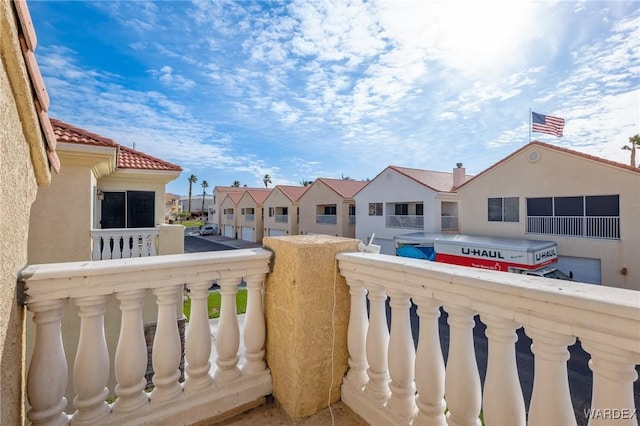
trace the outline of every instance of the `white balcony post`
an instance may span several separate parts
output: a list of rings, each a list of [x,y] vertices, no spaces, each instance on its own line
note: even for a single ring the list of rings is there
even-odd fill
[[[591,355],[589,366],[593,373],[592,401],[591,406],[592,414],[589,420],[589,426],[599,426],[611,423],[613,419],[616,426],[638,426],[638,414],[635,410],[633,383],[637,380],[638,376],[634,366],[639,362],[638,355],[631,352],[615,348],[607,344],[590,340],[581,339],[583,348]],[[610,409],[611,416],[607,418],[603,415],[606,409]]]
[[[348,332],[347,341],[349,357],[348,360],[349,369],[345,378],[344,382],[355,389],[362,390],[368,380],[366,371],[368,367],[366,356],[366,342],[367,330],[369,323],[367,316],[366,303],[366,290],[362,285],[361,280],[346,279],[349,286],[350,300],[350,316],[348,326]]]
[[[513,321],[482,313],[481,319],[487,326],[485,333],[488,339],[488,355],[486,376],[484,384],[483,413],[485,423],[493,425],[516,426],[524,426],[526,422],[525,406],[517,369],[515,350],[515,343],[517,339],[516,330],[521,326]]]
[[[533,426],[545,426],[551,424],[575,425],[576,421],[572,406],[569,389],[566,363],[570,356],[567,347],[575,342],[575,337],[533,327],[526,327],[525,332],[533,341],[531,348],[534,355],[534,364],[535,370],[532,395],[529,408],[528,425]]]
[[[174,286],[156,288],[152,291],[157,298],[158,318],[152,353],[152,362],[154,371],[153,382],[155,387],[150,395],[151,407],[158,407],[170,401],[174,401],[184,396],[178,380],[180,376],[179,366],[181,357],[181,345],[176,315],[177,305],[182,299],[182,285],[179,289]]]
[[[440,317],[440,304],[437,300],[418,298],[413,299],[418,306],[417,311],[419,318],[419,339],[416,356],[415,367],[416,377],[415,377],[417,392],[416,403],[419,410],[417,415],[412,424],[416,426],[420,425],[441,426],[447,426],[446,418],[444,413],[446,406],[444,398],[445,384],[445,369],[440,342],[438,318]]]
[[[68,382],[68,369],[63,346],[61,330],[61,320],[63,316],[63,307],[68,302],[64,299],[42,302],[33,302],[28,304],[28,309],[34,313],[33,320],[35,324],[35,340],[32,358],[30,363],[27,380],[27,396],[30,407],[27,416],[32,425],[49,425],[56,426],[69,424],[69,418],[63,411],[67,404],[65,394]]]
[[[101,243],[104,239],[100,236],[98,235],[92,235],[93,245],[92,256],[92,260],[100,260],[102,255],[101,248]]]
[[[120,235],[115,235],[112,237],[113,241],[113,249],[111,253],[110,259],[118,259],[123,257],[122,255],[122,251],[120,247],[120,243],[124,238]],[[123,242],[123,249],[126,244],[125,243],[127,242]]]
[[[104,260],[107,259],[112,259],[111,246],[110,248],[111,241],[115,239],[110,236],[106,235],[107,236],[99,236],[99,237],[102,241],[102,253],[101,251],[100,259]]]
[[[383,405],[389,398],[391,394],[389,386],[388,359],[389,332],[386,319],[386,315],[385,302],[387,297],[383,288],[377,286],[369,288],[370,314],[370,321],[366,339],[366,344],[367,360],[369,365],[368,372],[369,380],[364,390],[370,394],[378,404]]]
[[[187,365],[187,376],[184,386],[185,393],[201,390],[209,386],[213,382],[209,372],[211,366],[210,359],[212,339],[208,315],[208,299],[209,289],[212,283],[210,280],[187,284],[190,290],[191,306],[189,325],[187,328],[186,345],[185,349]]]
[[[217,357],[216,362],[218,368],[214,374],[214,378],[217,383],[227,383],[232,381],[240,375],[240,371],[238,367],[238,354],[240,339],[236,302],[237,286],[241,279],[239,278],[232,278],[218,279],[218,285],[220,286],[221,300],[221,304],[219,322],[216,340]]]
[[[247,304],[243,332],[245,350],[244,354],[245,358],[245,362],[242,368],[243,372],[250,374],[260,373],[266,371],[265,354],[266,328],[263,306],[263,292],[264,274],[245,277],[247,292]]]
[[[412,420],[418,410],[415,401],[416,390],[414,381],[415,351],[411,330],[409,311],[411,303],[407,295],[398,291],[390,291],[391,323],[391,328],[388,353],[391,395],[386,408],[408,423]]]
[[[108,298],[104,296],[91,296],[76,299],[75,303],[79,307],[80,325],[80,336],[74,364],[73,384],[76,395],[73,402],[76,408],[71,420],[72,425],[91,425],[98,424],[110,414],[110,407],[105,401],[109,393],[107,386],[109,374],[109,357],[104,330],[104,315]]]
[[[149,398],[144,391],[147,381],[145,377],[147,365],[147,348],[144,333],[144,328],[142,312],[143,299],[147,293],[146,289],[133,290],[116,293],[116,298],[120,300],[121,320],[120,333],[115,356],[114,366],[117,383],[115,387],[115,393],[117,397],[112,409],[114,414],[122,414],[138,412],[149,406]]]
[[[448,424],[452,426],[475,425],[480,426],[479,416],[481,405],[481,389],[479,375],[475,355],[473,335],[473,330],[475,323],[474,318],[475,312],[470,309],[458,306],[444,306],[448,314],[448,323],[450,327],[450,340],[446,370],[445,386],[446,400],[449,411],[447,415]]]

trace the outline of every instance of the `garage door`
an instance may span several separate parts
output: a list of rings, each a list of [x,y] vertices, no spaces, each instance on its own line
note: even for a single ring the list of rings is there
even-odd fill
[[[251,227],[241,227],[241,239],[247,241],[254,241],[253,234],[253,228]]]
[[[286,236],[287,234],[285,230],[275,229],[269,229],[268,235],[271,236]]]
[[[563,272],[568,275],[572,274],[574,280],[581,282],[596,284],[601,284],[601,263],[600,259],[586,258],[566,256],[558,256],[558,262],[554,266],[561,270]]]
[[[234,231],[234,226],[232,225],[224,225],[224,236],[226,237],[235,238]]]

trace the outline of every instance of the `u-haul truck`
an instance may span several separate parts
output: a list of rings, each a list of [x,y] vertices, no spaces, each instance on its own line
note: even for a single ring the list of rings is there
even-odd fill
[[[422,259],[445,263],[491,270],[510,272],[553,278],[571,280],[568,276],[552,266],[557,260],[557,246],[555,242],[510,238],[447,234],[433,234],[418,232],[394,236],[396,251],[398,256]]]

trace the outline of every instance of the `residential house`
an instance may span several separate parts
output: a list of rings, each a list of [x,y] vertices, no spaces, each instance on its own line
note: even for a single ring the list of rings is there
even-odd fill
[[[375,233],[374,244],[381,246],[381,253],[395,255],[393,237],[400,234],[419,231],[432,232],[454,232],[458,230],[457,214],[458,210],[458,196],[453,190],[468,178],[461,163],[451,172],[442,172],[394,166],[388,166],[373,179],[354,196],[356,204],[356,237],[366,243]]]
[[[246,189],[242,195],[236,206],[236,227],[237,238],[247,241],[257,242],[261,242],[263,237],[263,221],[264,217],[263,206],[264,201],[273,189],[261,188],[259,189],[253,188],[251,189]]]
[[[24,368],[24,306],[17,302],[19,290],[16,278],[27,263],[29,218],[36,210],[32,208],[39,188],[47,187],[51,181],[51,170],[60,171],[60,166],[56,151],[56,139],[48,116],[49,98],[34,53],[37,41],[26,2],[1,0],[0,5],[0,117],[2,123],[0,130],[1,157],[0,164],[0,196],[3,206],[0,215],[0,241],[2,256],[0,264],[0,384],[0,398],[3,424],[20,425],[24,423],[23,394],[26,372]],[[59,226],[54,218],[44,218],[49,229]]]
[[[181,204],[179,202],[181,196],[174,194],[168,193],[166,194],[165,209],[165,220],[170,223],[178,217],[183,211]]]
[[[368,182],[343,179],[318,178],[308,187],[299,199],[300,219],[300,234],[321,234],[355,238],[356,224],[356,208],[354,195],[368,183]]]
[[[234,192],[236,191],[226,193],[218,209],[221,213],[220,224],[219,228],[222,235],[231,238],[237,238],[237,219],[238,221],[237,205],[244,194],[244,191],[240,192]]]
[[[223,229],[223,213],[221,208],[221,204],[229,193],[238,193],[242,194],[248,187],[219,186],[215,186],[213,190],[211,206],[208,209],[208,223],[217,225],[221,233]]]
[[[299,199],[308,187],[301,186],[276,185],[264,202],[264,236],[274,236],[299,235]]]
[[[495,236],[522,237],[529,239],[556,241],[558,248],[558,268],[579,281],[640,290],[640,261],[640,169],[542,142],[530,142],[457,188],[460,199],[461,233]]]
[[[58,141],[58,152],[63,170],[52,179],[51,185],[39,191],[30,220],[29,263],[52,263],[66,261],[94,260],[131,255],[141,246],[146,254],[165,254],[182,253],[184,245],[183,228],[179,225],[165,225],[165,187],[167,183],[177,178],[181,171],[181,167],[116,143],[112,140],[52,118],[51,123]],[[54,219],[57,225],[53,230],[48,221]]]

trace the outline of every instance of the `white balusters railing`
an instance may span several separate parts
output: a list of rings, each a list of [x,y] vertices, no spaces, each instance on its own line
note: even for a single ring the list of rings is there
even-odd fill
[[[101,260],[137,257],[155,256],[158,252],[158,246],[159,230],[156,228],[120,228],[116,229],[91,229],[92,247],[92,260]]]
[[[337,256],[341,273],[350,287],[351,308],[348,338],[349,368],[341,388],[343,401],[371,425],[479,425],[481,415],[486,425],[523,425],[576,424],[577,413],[572,405],[567,372],[568,348],[579,338],[592,358],[589,364],[593,373],[593,391],[590,414],[585,412],[580,424],[598,425],[605,424],[637,425],[633,388],[640,357],[640,293],[636,291],[489,271],[370,253],[342,253]],[[534,358],[533,390],[527,415],[519,377],[515,350],[516,332],[521,326],[531,339]],[[488,345],[487,366],[482,389],[476,358],[473,333],[476,315],[485,325]],[[415,355],[415,370],[406,366],[412,363],[413,343],[408,347],[411,331],[407,315],[409,298],[416,304],[419,323],[419,338]],[[440,341],[440,327],[448,327],[449,345],[445,369]],[[388,296],[391,313],[391,337],[389,341],[385,301]],[[441,306],[448,315],[448,325],[438,321]],[[407,394],[415,398],[416,411],[407,399]],[[366,338],[366,353],[362,348]],[[369,313],[365,308],[368,297]]]
[[[34,313],[35,341],[27,381],[28,419],[32,425],[64,425],[191,424],[205,421],[272,393],[271,376],[264,359],[265,323],[262,302],[262,288],[272,253],[262,249],[241,250],[109,260],[104,262],[78,262],[29,266],[22,271],[20,279],[24,284],[28,309]],[[63,308],[70,298],[79,309],[80,333],[73,369],[74,401],[75,413],[64,413],[67,402],[65,398],[69,377],[62,339]],[[120,330],[113,365],[117,383],[113,389],[108,389],[109,351],[104,329],[105,305],[114,298],[120,302]],[[145,392],[147,355],[142,312],[144,302],[151,293],[155,296],[157,323],[152,355],[154,387],[150,394]],[[220,285],[222,294],[221,315],[216,339],[217,365],[211,365],[212,341],[207,309],[208,290],[214,281]],[[177,322],[178,313],[182,307],[182,292],[185,285],[190,289],[192,311],[186,334],[186,371],[184,384],[180,384],[181,345]],[[239,365],[239,343],[241,336],[236,310],[237,287],[243,280],[247,283],[248,293],[245,341],[246,352],[245,365]],[[108,403],[114,396],[116,402]]]

